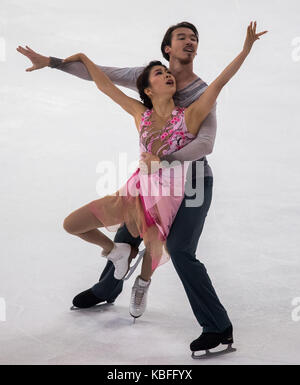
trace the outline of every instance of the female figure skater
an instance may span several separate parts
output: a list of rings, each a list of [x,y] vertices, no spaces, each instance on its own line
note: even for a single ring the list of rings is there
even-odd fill
[[[127,273],[131,260],[137,252],[131,246],[125,243],[114,243],[97,228],[105,227],[110,231],[113,226],[125,224],[132,236],[143,238],[146,249],[144,256],[140,278],[145,286],[149,286],[152,275],[157,266],[167,261],[169,257],[166,247],[166,239],[173,221],[183,199],[186,168],[181,164],[171,168],[172,172],[167,168],[154,169],[147,166],[138,168],[125,184],[115,193],[93,201],[73,212],[64,221],[64,228],[69,232],[76,235],[89,242],[94,243],[102,247],[102,255],[112,261],[115,267],[115,278],[122,279]],[[152,62],[147,66],[137,80],[137,86],[142,102],[129,97],[113,84],[107,76],[83,53],[76,54],[65,59],[63,62],[82,61],[99,89],[117,103],[126,111],[133,116],[139,134],[141,158],[146,157],[150,154],[160,156],[172,153],[185,145],[195,138],[202,122],[209,113],[223,87],[236,73],[250,52],[253,44],[259,37],[267,32],[256,33],[256,24],[251,22],[247,30],[247,34],[242,51],[208,87],[200,98],[186,108],[180,108],[174,105],[173,96],[176,91],[176,82],[174,77],[167,68],[158,61]],[[136,309],[132,309],[131,315],[137,316],[133,314]],[[167,188],[169,194],[165,194]]]

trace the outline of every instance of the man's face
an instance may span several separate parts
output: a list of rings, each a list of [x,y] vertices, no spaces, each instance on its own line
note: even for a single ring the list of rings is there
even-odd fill
[[[187,64],[193,61],[196,55],[198,44],[197,37],[191,29],[187,28],[176,28],[172,33],[171,42],[171,46],[165,47],[165,52],[169,54],[170,58],[173,57],[180,61],[183,64]]]

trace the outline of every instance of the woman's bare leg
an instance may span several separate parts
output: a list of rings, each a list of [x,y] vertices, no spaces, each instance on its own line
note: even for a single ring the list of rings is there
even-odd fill
[[[65,230],[69,233],[77,236],[88,242],[95,244],[99,246],[103,249],[103,252],[108,254],[112,250],[114,243],[109,238],[97,228],[104,227],[104,226],[100,220],[89,210],[88,205],[86,205],[70,213],[64,220],[63,226]]]
[[[76,210],[66,217],[63,224],[64,229],[71,234],[75,235],[90,243],[95,244],[99,246],[103,249],[103,253],[109,254],[113,247],[114,242],[99,230],[98,228],[104,227],[103,223],[90,211],[87,204]],[[129,263],[135,258],[138,252],[138,248],[131,247],[131,253],[129,259]]]
[[[148,281],[151,277],[153,273],[152,268],[152,259],[149,247],[146,247],[146,249],[145,253],[143,257],[142,265],[140,277],[145,281]]]
[[[150,242],[146,241],[145,245],[146,247],[146,251],[143,257],[143,259],[140,277],[144,280],[146,281],[150,280],[150,279],[154,272],[157,266],[153,267],[153,262],[154,260],[159,261],[162,255],[163,249],[161,241],[158,238],[158,232],[155,228],[155,230],[153,230],[157,232],[157,237],[155,241]]]

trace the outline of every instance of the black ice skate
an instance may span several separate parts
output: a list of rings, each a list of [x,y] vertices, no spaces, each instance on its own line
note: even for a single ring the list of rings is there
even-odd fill
[[[224,332],[220,333],[212,333],[214,332],[203,333],[195,340],[190,344],[190,348],[192,352],[192,358],[196,359],[211,358],[216,356],[225,354],[230,353],[236,351],[236,349],[232,347],[233,342],[232,329],[232,324]],[[220,351],[210,352],[209,350],[214,348],[221,344],[229,346],[227,348]],[[205,351],[205,354],[196,355],[195,352],[199,351]]]
[[[70,309],[70,310],[74,310],[87,309],[92,308],[101,303],[105,302],[109,304],[113,303],[115,299],[111,299],[107,300],[98,298],[93,292],[91,288],[89,289],[84,291],[75,296],[73,300],[73,305]]]

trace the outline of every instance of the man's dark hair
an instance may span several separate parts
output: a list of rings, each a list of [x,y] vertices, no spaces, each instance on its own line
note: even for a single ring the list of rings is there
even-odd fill
[[[144,92],[145,88],[149,87],[149,78],[150,72],[152,67],[157,66],[159,65],[165,67],[167,70],[167,67],[159,61],[151,61],[144,69],[137,79],[136,85],[139,92],[140,97],[143,103],[147,108],[151,108],[153,107],[151,99]]]
[[[195,34],[197,39],[197,41],[199,41],[199,37],[197,28],[192,24],[188,22],[181,22],[168,28],[168,30],[166,32],[161,44],[161,51],[164,58],[168,61],[170,60],[169,54],[165,53],[165,47],[167,46],[171,46],[172,33],[175,29],[182,28],[188,28],[192,30]]]

